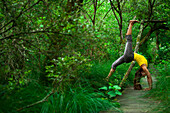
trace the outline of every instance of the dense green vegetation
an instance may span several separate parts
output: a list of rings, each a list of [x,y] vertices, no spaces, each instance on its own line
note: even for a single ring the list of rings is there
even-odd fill
[[[169,16],[170,12],[169,7],[170,3],[169,0],[32,0],[0,0],[0,87],[0,112],[5,113],[14,113],[18,112],[25,113],[36,112],[49,113],[53,112],[62,113],[93,113],[112,108],[117,111],[120,111],[116,108],[120,105],[113,99],[117,95],[121,95],[119,84],[130,64],[123,64],[119,66],[109,82],[106,82],[105,78],[109,72],[112,62],[118,58],[123,54],[125,41],[124,36],[128,26],[128,22],[135,16],[138,21],[145,20],[144,27],[140,43],[139,53],[143,54],[148,60],[148,62],[154,64],[155,70],[151,70],[151,74],[157,76],[156,88],[149,92],[151,96],[161,101],[164,107],[157,110],[167,112],[169,103],[169,60],[170,56],[169,23]],[[133,48],[136,44],[136,38],[139,31],[140,23],[134,25],[133,32]],[[135,71],[140,67],[136,64],[130,74],[128,80],[123,87],[132,83]]]

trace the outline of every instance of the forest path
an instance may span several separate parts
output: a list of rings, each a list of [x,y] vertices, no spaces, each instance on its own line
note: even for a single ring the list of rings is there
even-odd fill
[[[155,101],[149,98],[144,97],[144,95],[145,95],[147,91],[139,90],[134,90],[133,87],[129,87],[127,88],[123,91],[123,95],[118,97],[118,103],[119,101],[121,108],[120,106],[120,110],[124,111],[122,112],[124,113],[150,113],[154,112],[154,113],[156,112],[152,110],[157,107],[158,103]],[[147,80],[146,78],[142,78],[142,80],[141,85],[144,87],[142,88],[146,88],[148,87]],[[156,77],[152,77],[154,83],[156,81],[155,78]]]
[[[144,95],[145,95],[147,91],[139,90],[135,90],[134,91],[133,86],[127,88],[121,93],[123,93],[122,96],[117,97],[117,99],[120,104],[120,110],[124,113],[158,113],[154,111],[152,110],[158,106],[158,102],[155,101],[149,98],[144,97]],[[147,88],[148,86],[147,80],[146,78],[142,78],[141,80],[141,84],[143,88]],[[119,113],[112,110],[108,110],[110,111],[103,111],[99,113]],[[153,81],[153,83],[156,83],[156,81],[155,77],[152,77]]]

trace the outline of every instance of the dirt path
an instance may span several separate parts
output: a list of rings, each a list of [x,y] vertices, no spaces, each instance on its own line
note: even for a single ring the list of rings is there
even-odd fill
[[[133,87],[129,87],[127,88],[123,91],[123,95],[118,97],[117,99],[120,104],[120,110],[124,113],[156,113],[156,112],[152,110],[157,107],[156,106],[159,104],[157,102],[152,100],[152,99],[144,97],[144,96],[146,93],[146,91],[138,90],[134,90]],[[145,89],[148,85],[147,84],[146,78],[143,78],[141,84]],[[115,113],[115,111],[109,110],[110,111],[100,112],[103,113]],[[154,83],[156,81],[154,77],[153,78]]]

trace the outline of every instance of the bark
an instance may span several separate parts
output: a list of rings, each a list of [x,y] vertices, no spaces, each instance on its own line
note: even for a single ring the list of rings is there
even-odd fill
[[[97,6],[97,0],[93,0],[94,8],[94,14],[92,22],[93,24],[93,29],[95,29],[95,22],[96,18]]]

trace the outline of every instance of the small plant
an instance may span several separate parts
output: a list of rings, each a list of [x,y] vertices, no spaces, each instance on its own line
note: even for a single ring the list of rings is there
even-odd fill
[[[104,86],[104,87],[99,88],[99,90],[105,90],[106,91],[105,94],[106,94],[110,97],[109,98],[115,97],[117,95],[122,95],[122,94],[119,90],[122,88],[117,85],[113,85],[112,83],[109,83],[109,87]]]
[[[26,71],[23,73],[20,71],[22,70],[16,69],[16,72],[12,72],[14,73],[8,78],[8,83],[7,88],[11,90],[15,89],[16,88],[20,88],[20,87],[25,85],[29,83],[28,75],[31,73],[31,70]],[[19,75],[20,76],[17,75],[18,73]]]

